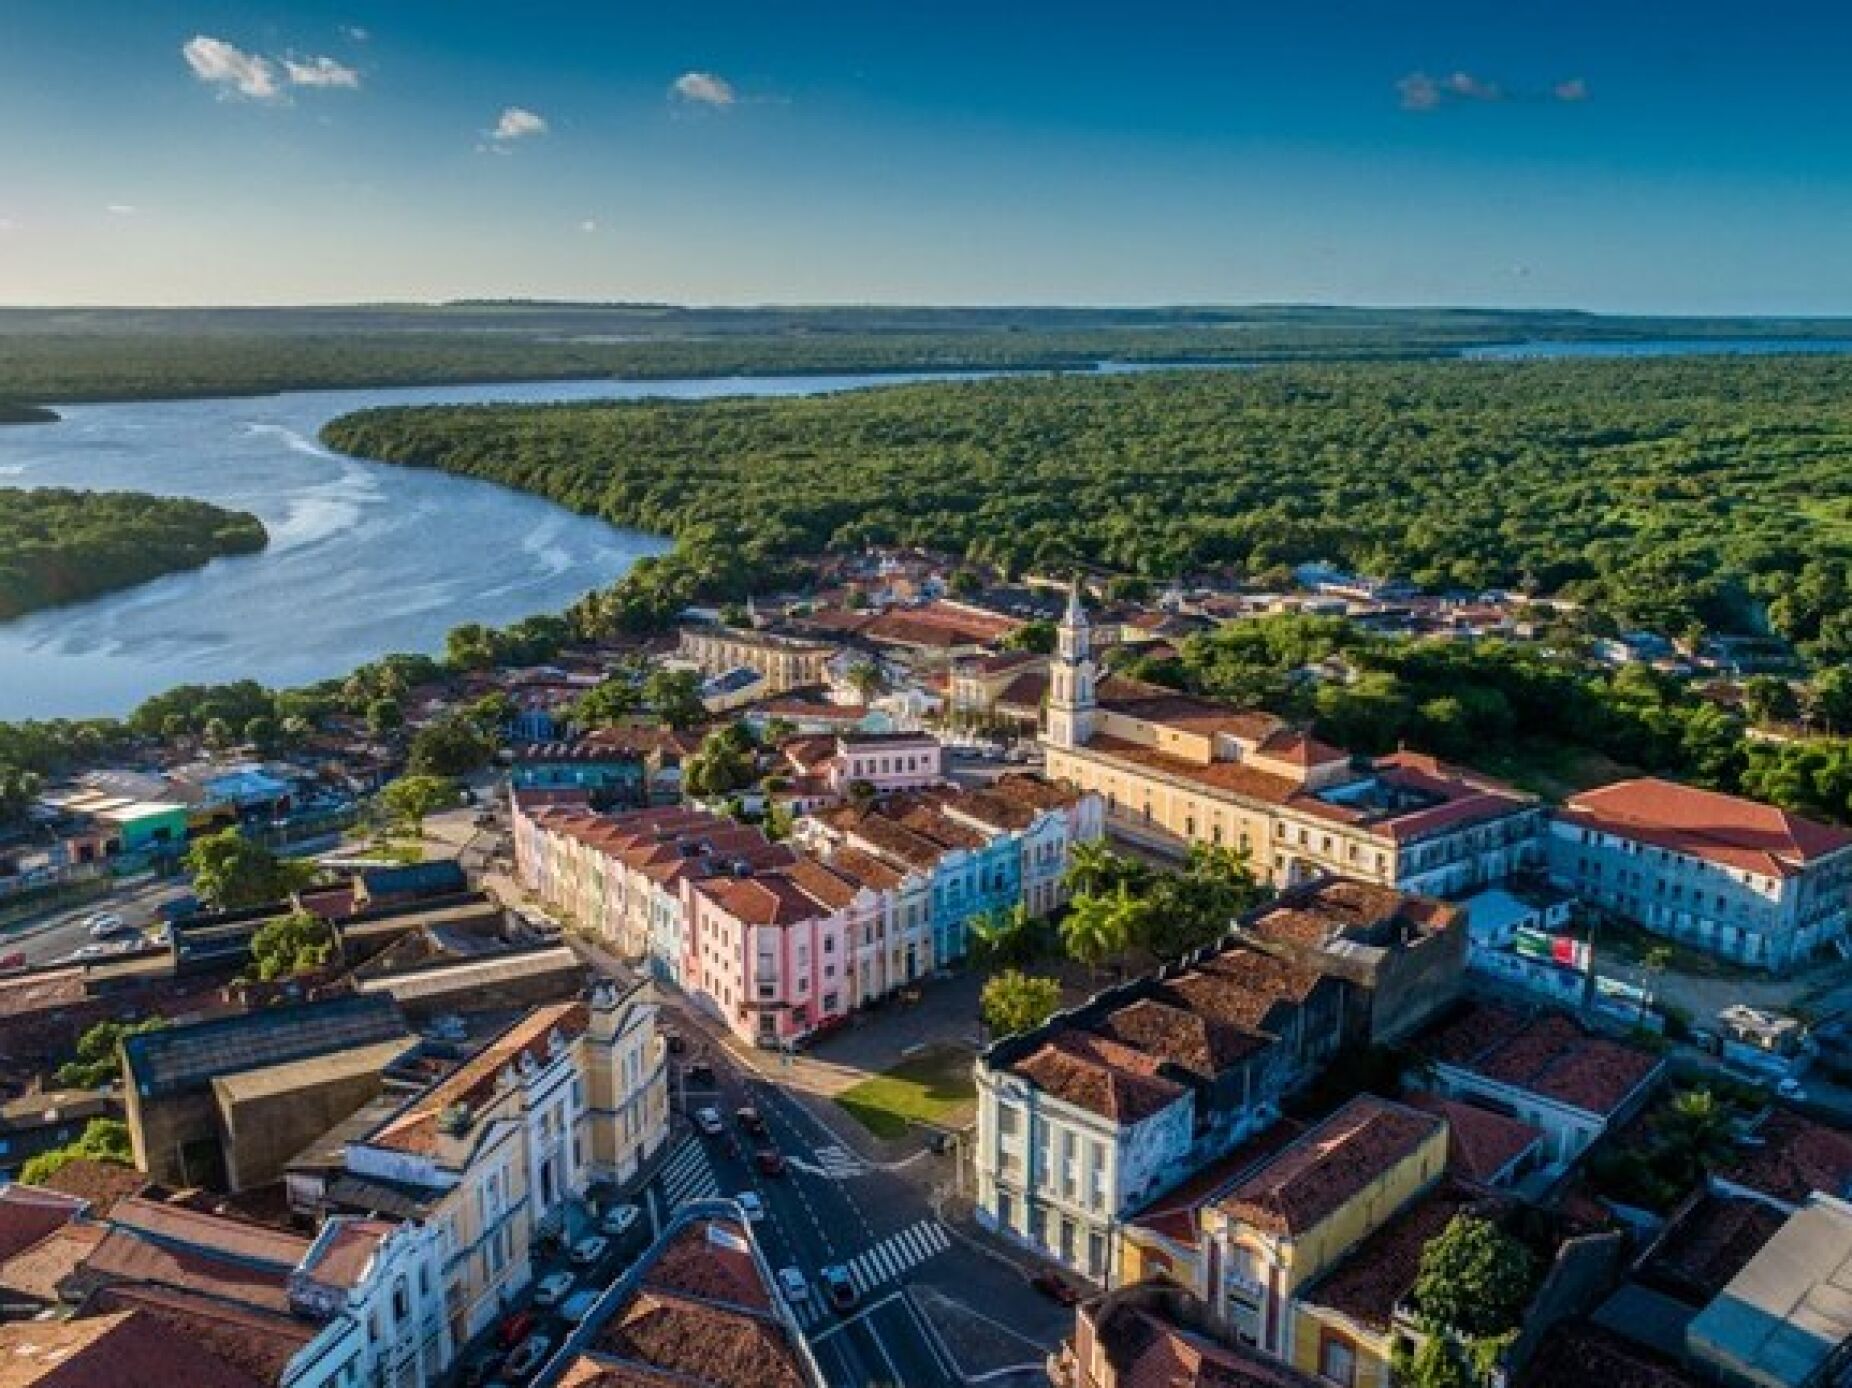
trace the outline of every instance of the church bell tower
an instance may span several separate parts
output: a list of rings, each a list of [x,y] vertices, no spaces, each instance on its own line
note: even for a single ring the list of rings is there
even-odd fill
[[[1068,749],[1084,746],[1093,734],[1096,670],[1091,654],[1091,629],[1080,600],[1080,586],[1077,578],[1070,589],[1067,607],[1058,628],[1057,650],[1051,666],[1046,725],[1046,740],[1054,747]]]

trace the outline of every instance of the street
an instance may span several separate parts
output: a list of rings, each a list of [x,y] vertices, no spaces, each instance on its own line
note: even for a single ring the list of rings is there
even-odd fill
[[[105,912],[118,915],[130,926],[142,928],[159,922],[158,909],[162,904],[191,895],[191,887],[185,879],[148,877],[130,880],[113,891],[0,929],[0,954],[21,953],[27,966],[34,967],[62,961],[93,942],[85,922],[86,917]]]
[[[929,1388],[963,1382],[957,1351],[921,1305],[961,1307],[965,1318],[995,1319],[997,1331],[1022,1339],[1013,1367],[1035,1368],[1048,1347],[1071,1325],[1071,1314],[1045,1301],[1029,1287],[1021,1271],[973,1249],[936,1217],[930,1199],[932,1181],[950,1179],[945,1158],[922,1155],[890,1167],[870,1163],[847,1148],[828,1127],[776,1084],[746,1069],[718,1045],[703,1047],[685,1017],[674,1019],[691,1045],[681,1064],[705,1061],[715,1070],[712,1086],[677,1086],[673,1100],[691,1115],[709,1106],[719,1112],[725,1131],[715,1138],[692,1132],[680,1138],[645,1197],[654,1222],[688,1199],[754,1193],[765,1211],[753,1228],[774,1270],[795,1266],[805,1278],[809,1293],[795,1308],[827,1380],[838,1388],[896,1385]],[[844,1267],[855,1289],[855,1304],[840,1312],[830,1305],[817,1274],[831,1265]],[[784,1156],[784,1175],[767,1175],[759,1169],[753,1154],[767,1146]],[[735,1115],[743,1105],[757,1110],[767,1128],[763,1138],[747,1132]]]

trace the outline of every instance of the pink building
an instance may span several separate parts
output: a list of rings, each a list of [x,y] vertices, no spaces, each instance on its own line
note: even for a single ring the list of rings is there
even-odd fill
[[[842,796],[854,782],[866,782],[878,793],[916,789],[937,784],[944,778],[943,748],[934,736],[917,733],[858,733],[839,735],[828,772],[832,788]]]

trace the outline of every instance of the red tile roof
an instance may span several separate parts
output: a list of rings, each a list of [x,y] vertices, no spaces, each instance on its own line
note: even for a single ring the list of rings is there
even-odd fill
[[[1543,1140],[1543,1131],[1520,1120],[1467,1102],[1422,1092],[1407,1099],[1410,1106],[1443,1118],[1449,1126],[1448,1169],[1465,1179],[1484,1184],[1492,1183],[1513,1163]]]
[[[156,1317],[142,1312],[126,1311],[79,1319],[0,1326],[0,1388],[147,1388],[262,1388],[262,1381],[221,1360]]]
[[[65,1283],[96,1247],[107,1231],[103,1225],[79,1222],[67,1225],[0,1263],[0,1288],[37,1301],[52,1303],[62,1298]]]
[[[1606,786],[1571,797],[1558,815],[1568,823],[1638,840],[1679,853],[1767,877],[1790,877],[1821,858],[1852,848],[1852,833],[1752,800],[1691,787],[1656,778],[1641,778]]]
[[[1697,1388],[1702,1380],[1656,1355],[1597,1326],[1583,1322],[1570,1322],[1554,1327],[1529,1365],[1516,1379],[1516,1388],[1657,1388]]]
[[[1763,1145],[1743,1152],[1731,1165],[1716,1172],[1721,1179],[1795,1206],[1803,1204],[1817,1190],[1840,1199],[1852,1196],[1852,1133],[1808,1119],[1788,1109],[1773,1109],[1755,1132]]]
[[[81,1200],[54,1190],[22,1185],[0,1186],[0,1261],[4,1261],[34,1245],[75,1218],[84,1208]]]
[[[1441,1121],[1431,1116],[1368,1094],[1359,1096],[1305,1134],[1216,1203],[1227,1214],[1275,1234],[1300,1234],[1330,1217],[1372,1183],[1414,1155],[1424,1143],[1443,1131]]]
[[[1551,1011],[1531,1019],[1510,1008],[1481,1003],[1425,1035],[1415,1044],[1433,1061],[1603,1117],[1611,1117],[1663,1067],[1661,1061],[1649,1052],[1589,1033],[1569,1017]]]
[[[1082,1310],[1081,1315],[1098,1315],[1094,1334],[1114,1372],[1111,1381],[1119,1388],[1298,1388],[1311,1382],[1291,1368],[1253,1350],[1219,1342],[1186,1330],[1143,1308],[1108,1303],[1103,1311]]]
[[[141,1310],[177,1331],[221,1361],[268,1385],[279,1382],[289,1362],[319,1333],[321,1327],[286,1314],[262,1310],[210,1294],[159,1285],[122,1285],[105,1287],[92,1296],[86,1308],[95,1311]]]
[[[543,1067],[548,1061],[549,1040],[556,1030],[568,1042],[584,1032],[590,1016],[583,1002],[562,1002],[539,1008],[507,1029],[476,1056],[420,1096],[368,1138],[368,1144],[393,1150],[429,1154],[439,1150],[438,1122],[444,1111],[460,1104],[479,1109],[496,1095],[504,1070],[529,1054]]]
[[[1009,1068],[1036,1084],[1044,1093],[1118,1123],[1138,1123],[1168,1107],[1188,1093],[1184,1086],[1161,1074],[1159,1061],[1108,1039],[1075,1030],[1062,1030]]]
[[[1395,1307],[1414,1286],[1424,1249],[1459,1213],[1488,1213],[1498,1205],[1483,1189],[1450,1179],[1411,1204],[1359,1244],[1333,1270],[1299,1297],[1309,1304],[1332,1309],[1382,1334],[1392,1326]]]
[[[1208,1081],[1275,1042],[1275,1038],[1223,1022],[1153,999],[1141,999],[1108,1015],[1093,1029],[1108,1039],[1176,1065]]]

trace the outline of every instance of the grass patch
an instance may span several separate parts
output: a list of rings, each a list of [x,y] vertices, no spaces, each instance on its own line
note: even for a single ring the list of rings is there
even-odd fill
[[[1485,772],[1545,798],[1562,799],[1587,789],[1639,774],[1638,770],[1616,761],[1594,750],[1546,739],[1531,739],[1511,747],[1482,755],[1476,763]]]
[[[937,1125],[951,1124],[976,1101],[971,1056],[968,1051],[944,1047],[929,1049],[836,1095],[835,1102],[877,1137],[886,1139],[904,1136],[911,1124],[920,1122]]]

